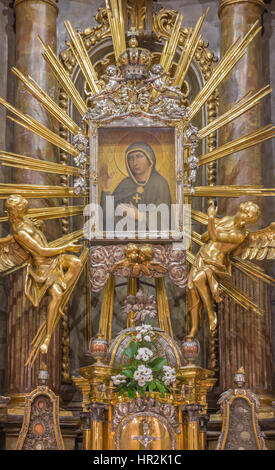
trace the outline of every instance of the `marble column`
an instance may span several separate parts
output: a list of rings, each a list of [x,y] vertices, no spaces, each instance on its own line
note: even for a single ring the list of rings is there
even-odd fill
[[[8,350],[6,388],[6,392],[12,396],[11,404],[17,404],[23,401],[24,395],[34,389],[37,385],[37,376],[41,360],[46,361],[50,377],[49,385],[58,395],[60,388],[61,341],[60,334],[60,325],[56,329],[47,355],[38,357],[32,369],[24,365],[31,348],[31,342],[46,315],[49,298],[45,297],[38,308],[34,308],[26,298],[24,292],[25,269],[9,275],[9,295]],[[42,56],[42,47],[36,36],[39,35],[45,43],[56,49],[56,19],[58,11],[56,0],[15,0],[14,4],[16,19],[16,66],[21,72],[34,78],[45,91],[53,98],[57,97],[57,84]],[[58,161],[57,149],[43,139],[28,131],[19,125],[15,125],[14,132],[14,152],[44,160]],[[52,120],[40,104],[25,91],[20,80],[15,81],[15,106],[22,111],[29,114],[41,123],[54,130],[58,130],[57,123]],[[54,175],[18,169],[14,169],[13,174],[13,182],[19,184],[30,184],[55,185],[59,184],[59,175]],[[59,220],[47,222],[45,234],[48,240],[56,239],[62,235]],[[45,199],[30,200],[30,207],[46,207],[59,205],[59,200]]]
[[[218,310],[219,326],[219,335],[220,383],[221,391],[229,389],[232,384],[236,370],[242,366],[246,369],[247,386],[263,398],[263,403],[269,402],[267,395],[272,393],[272,379],[273,369],[272,365],[271,332],[270,289],[268,285],[260,280],[253,281],[244,274],[233,268],[232,278],[232,282],[243,292],[256,303],[260,306],[262,313],[257,313],[251,309],[246,310],[226,296],[223,302],[219,304]],[[270,403],[272,399],[270,396]],[[263,394],[266,398],[262,397]]]
[[[54,77],[42,56],[43,48],[37,37],[38,34],[46,44],[51,46],[56,51],[56,19],[58,11],[56,1],[52,0],[15,0],[16,28],[16,66],[23,74],[28,75],[35,79],[38,83],[53,99],[57,99],[57,85]],[[15,125],[14,132],[14,152],[48,161],[58,161],[58,151],[53,145],[19,125]],[[57,124],[38,101],[26,92],[21,81],[16,78],[15,89],[15,106],[23,112],[27,113],[44,125],[53,130],[58,131]],[[58,175],[15,169],[14,174],[14,183],[22,184],[23,182],[27,184],[56,185],[60,183]],[[47,225],[47,235],[53,239],[61,235],[60,221],[50,221]],[[56,206],[59,202],[52,199],[30,200],[30,206],[35,207]]]
[[[229,75],[220,88],[220,106],[219,113],[221,114],[229,109],[240,99],[250,91],[254,93],[264,86],[263,82],[262,45],[262,36],[260,32],[249,45],[246,53]],[[220,51],[221,59],[236,39],[244,36],[256,20],[260,20],[264,10],[264,2],[260,0],[220,0],[219,15],[221,24]],[[219,160],[218,167],[218,184],[225,185],[263,185],[262,146],[258,145]],[[262,104],[244,114],[221,129],[219,133],[219,145],[225,143],[263,127],[263,115]],[[243,196],[237,199],[219,199],[219,213],[232,215],[242,200],[252,200],[260,205],[264,212],[265,198]]]
[[[227,389],[231,385],[235,371],[241,366],[247,368],[248,387],[258,393],[268,396],[272,391],[271,317],[270,298],[269,286],[258,279],[249,278],[237,270],[233,270],[232,279],[233,284],[251,298],[262,310],[262,314],[256,313],[251,309],[245,310],[226,295],[224,302],[219,304],[220,387],[222,391]],[[250,91],[254,93],[267,84],[263,82],[263,67],[262,58],[263,52],[262,35],[261,31],[249,45],[246,53],[232,71],[220,89],[220,114],[231,108],[234,104]],[[221,23],[221,58],[238,37],[243,37],[257,19],[262,23],[262,17],[265,7],[263,0],[220,0],[219,14]],[[265,185],[265,178],[264,153],[262,145],[258,145],[219,160],[218,165],[218,184],[225,185]],[[244,114],[220,130],[219,137],[219,145],[223,144],[256,130],[264,126],[263,102],[255,108]],[[233,215],[242,201],[252,200],[260,206],[262,215],[256,227],[250,228],[264,227],[268,222],[266,218],[267,198],[244,196],[240,198],[226,198],[219,200],[219,215]]]
[[[10,6],[2,2],[0,5],[0,36],[1,40],[0,57],[1,76],[0,85],[0,96],[9,101],[12,90],[12,84],[9,72],[9,62],[13,60],[14,38],[14,33],[10,25],[12,20],[11,16],[13,12]],[[7,278],[0,276],[0,395],[4,392],[6,361],[7,333],[7,313],[8,287]],[[7,118],[7,113],[5,108],[0,106],[0,150],[10,150],[10,144],[12,140],[12,128],[11,123]],[[8,183],[11,179],[11,169],[1,165],[0,178],[0,183]],[[9,223],[0,223],[0,238],[7,236],[9,232]],[[4,201],[0,200],[0,214],[4,216]]]

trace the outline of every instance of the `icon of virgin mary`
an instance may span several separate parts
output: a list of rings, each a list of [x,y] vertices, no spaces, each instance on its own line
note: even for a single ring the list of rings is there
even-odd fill
[[[105,214],[106,198],[107,195],[111,195],[114,197],[114,205],[115,209],[119,206],[126,209],[130,206],[133,210],[134,217],[137,221],[141,215],[138,209],[138,204],[153,204],[157,207],[161,204],[165,204],[170,208],[171,202],[171,198],[169,186],[167,181],[156,169],[156,157],[154,152],[150,145],[144,142],[139,141],[131,144],[127,149],[125,153],[125,165],[128,173],[128,177],[124,178],[115,189],[112,194],[110,192],[111,181],[112,179],[108,172],[107,164],[102,165],[99,175],[102,188],[101,201],[101,206]]]

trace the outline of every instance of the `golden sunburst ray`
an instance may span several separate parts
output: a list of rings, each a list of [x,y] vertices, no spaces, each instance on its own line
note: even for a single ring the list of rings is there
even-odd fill
[[[64,245],[62,244],[71,243],[69,242],[73,243],[77,241],[78,241],[84,237],[84,234],[83,229],[79,229],[79,230],[72,232],[61,237],[49,243],[49,246],[54,247],[58,247]]]
[[[50,130],[44,125],[40,123],[36,120],[27,114],[25,114],[8,103],[7,101],[0,97],[0,102],[6,109],[10,111],[23,121],[19,121],[10,116],[8,118],[20,125],[28,129],[32,132],[38,135],[54,145],[73,155],[75,157],[77,157],[79,153],[75,148],[75,147],[54,132]]]
[[[199,131],[199,135],[201,139],[207,137],[211,133],[217,131],[218,129],[232,121],[247,111],[259,104],[260,100],[273,91],[272,90],[269,84],[263,88],[254,94],[244,97],[229,110],[217,118]]]
[[[234,186],[219,185],[215,186],[197,186],[194,188],[195,190],[193,197],[219,197],[234,198],[238,198],[242,196],[258,196],[260,197],[275,196],[275,188],[264,188],[261,186],[256,186],[244,185]],[[190,190],[185,188],[185,194],[186,196],[190,194]]]
[[[46,46],[45,44],[39,36],[37,36],[42,45],[44,49],[44,53],[42,55],[46,62],[49,66],[53,73],[56,79],[77,109],[81,115],[83,117],[88,110],[87,106],[70,77],[68,73],[58,58],[50,46]]]
[[[230,48],[220,62],[210,77],[195,98],[192,103],[190,107],[189,119],[192,120],[209,97],[219,86],[224,80],[228,75],[235,65],[236,65],[246,52],[246,49],[249,44],[259,32],[263,28],[260,26],[259,28],[259,20],[257,20],[249,30],[241,41],[239,38]]]
[[[48,220],[58,218],[65,218],[79,215],[83,214],[84,206],[55,206],[57,207],[52,207],[32,208],[28,210],[27,215],[28,217],[37,219],[42,220]],[[0,224],[8,221],[8,216],[0,216]]]
[[[180,36],[180,32],[183,16],[178,14],[175,20],[171,33],[169,40],[166,42],[164,47],[163,48],[162,53],[160,59],[160,64],[163,68],[165,72],[169,73],[169,70],[172,64],[173,59],[177,48]]]
[[[1,165],[19,168],[23,168],[27,170],[65,175],[78,175],[78,168],[67,165],[62,164],[54,163],[50,161],[45,161],[38,158],[32,157],[28,157],[24,155],[16,154],[4,151],[0,151],[0,159]]]
[[[200,223],[204,225],[207,225],[208,221],[208,216],[207,214],[197,210],[193,209],[191,209],[191,216],[193,220],[195,220]]]
[[[84,196],[75,194],[73,187],[61,186],[36,185],[32,184],[10,184],[0,183],[0,199],[5,199],[12,194],[19,194],[23,197],[28,199],[37,198],[66,198],[73,197],[75,198]]]
[[[110,27],[113,44],[116,61],[118,62],[120,56],[126,49],[125,30],[123,12],[122,4],[121,0],[117,1],[118,0],[109,0],[105,0],[106,5],[106,9]]]
[[[199,19],[193,31],[190,36],[186,40],[186,44],[178,63],[174,79],[175,79],[174,84],[181,88],[185,78],[200,40],[201,40],[201,36],[197,37],[200,31],[203,23],[210,9],[209,6],[205,13]]]
[[[41,103],[46,110],[61,123],[70,131],[75,135],[80,131],[79,127],[67,113],[59,107],[57,103],[38,85],[36,81],[29,76],[27,77],[14,66],[11,70],[23,83],[26,90]]]
[[[199,166],[207,164],[211,162],[227,156],[233,153],[246,149],[250,147],[264,142],[275,137],[275,127],[270,124],[256,131],[254,131],[239,138],[229,142],[221,146],[210,152],[199,157]]]
[[[97,94],[101,88],[98,84],[98,78],[85,46],[80,34],[77,34],[72,25],[70,21],[66,22],[68,23],[64,22],[65,27],[70,37],[71,42],[70,47],[75,57],[91,90],[93,94]]]

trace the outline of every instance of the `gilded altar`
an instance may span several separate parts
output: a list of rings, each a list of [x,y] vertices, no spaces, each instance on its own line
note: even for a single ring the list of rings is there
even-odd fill
[[[11,71],[16,78],[14,100],[0,99],[14,127],[14,144],[0,151],[4,180],[0,184],[0,197],[4,200],[0,244],[0,271],[8,283],[8,313],[6,321],[5,391],[1,391],[0,432],[7,448],[45,449],[81,448],[87,450],[192,450],[249,448],[266,449],[264,428],[272,445],[275,437],[271,313],[270,288],[274,283],[270,266],[275,257],[275,226],[267,205],[275,190],[266,181],[263,144],[275,136],[275,127],[263,120],[261,109],[270,97],[271,86],[260,81],[261,17],[265,7],[263,1],[220,0],[218,13],[221,23],[220,58],[211,49],[207,40],[207,28],[214,26],[207,7],[191,28],[182,10],[165,9],[153,0],[106,0],[104,8],[98,8],[94,25],[79,29],[70,14],[64,24],[65,43],[56,50],[57,0],[33,0],[15,0],[17,60]],[[26,16],[35,30],[23,24]],[[45,374],[48,383],[40,383]]]

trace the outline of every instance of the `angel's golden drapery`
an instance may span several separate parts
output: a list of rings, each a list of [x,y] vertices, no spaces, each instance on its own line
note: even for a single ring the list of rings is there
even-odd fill
[[[62,264],[62,256],[60,255],[55,258],[50,260],[49,264],[42,264],[38,265],[34,264],[28,264],[27,269],[25,283],[25,294],[35,307],[37,307],[48,289],[55,283],[60,286],[60,287],[64,292],[67,287],[64,270]]]

